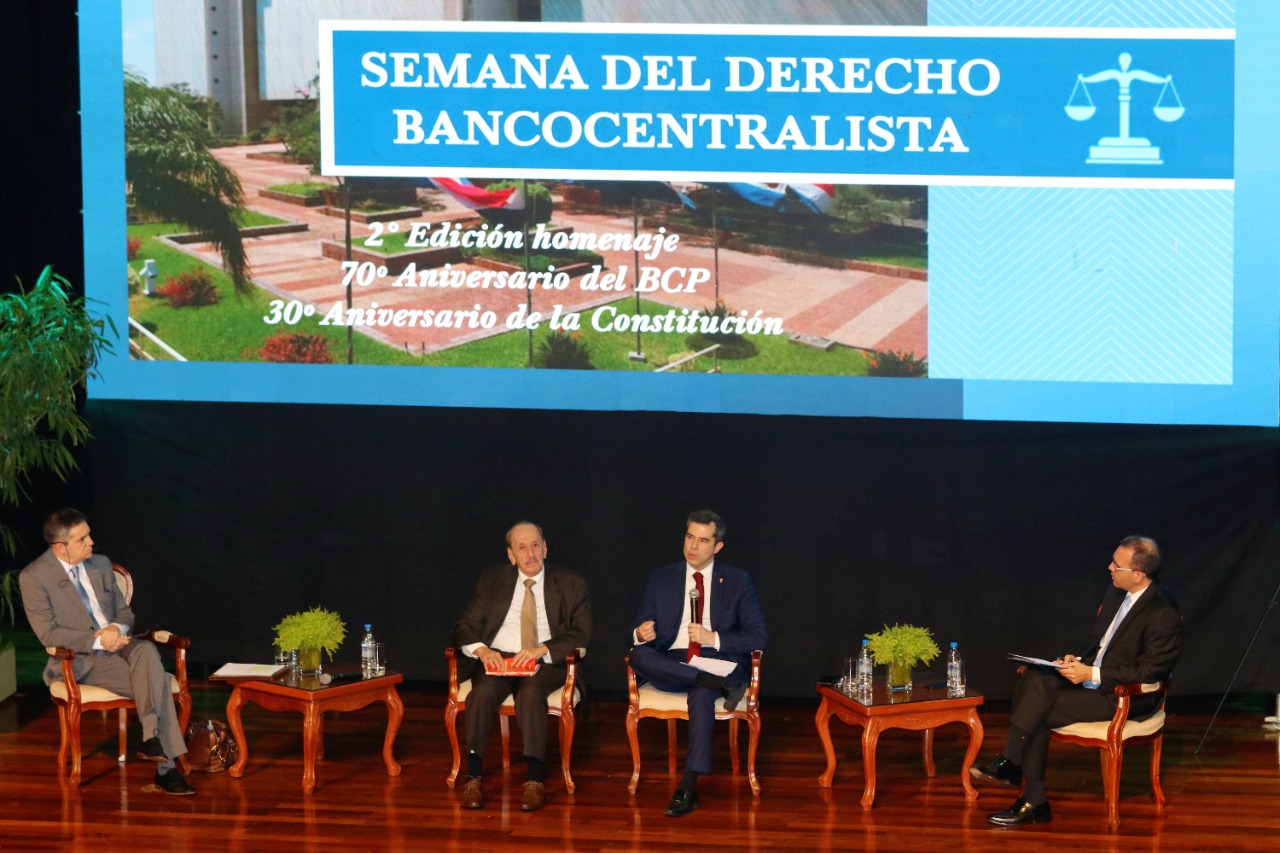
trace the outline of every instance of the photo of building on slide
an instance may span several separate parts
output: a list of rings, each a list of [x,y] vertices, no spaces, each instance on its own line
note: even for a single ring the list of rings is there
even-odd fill
[[[195,0],[126,0],[124,5],[126,178],[129,190],[129,306],[131,351],[136,359],[558,368],[857,376],[926,376],[928,354],[927,187],[784,183],[336,178],[321,176],[317,40],[318,6],[329,19],[858,25],[923,25],[925,2],[799,2],[756,8],[721,2],[608,3],[589,0],[362,0],[243,2],[212,5]]]

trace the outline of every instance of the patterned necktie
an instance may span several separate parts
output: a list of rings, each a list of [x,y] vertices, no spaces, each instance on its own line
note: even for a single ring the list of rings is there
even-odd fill
[[[695,587],[698,594],[696,598],[694,609],[690,613],[690,624],[701,624],[702,620],[704,593],[703,576],[702,572],[694,572]],[[686,654],[686,661],[691,660],[700,653],[701,643],[690,640]]]
[[[1100,668],[1106,651],[1115,634],[1118,630],[1132,603],[1132,598],[1126,594],[1101,644],[1092,666]],[[1088,681],[1083,685],[1090,689],[1096,689],[1100,686],[1100,682]]]
[[[98,623],[89,595],[81,580],[82,564],[78,564],[72,571],[75,579],[75,587],[88,614],[95,627],[102,627]]]
[[[524,580],[525,593],[520,616],[522,649],[528,649],[535,648],[538,644],[536,602],[532,588],[536,581],[531,578]]]

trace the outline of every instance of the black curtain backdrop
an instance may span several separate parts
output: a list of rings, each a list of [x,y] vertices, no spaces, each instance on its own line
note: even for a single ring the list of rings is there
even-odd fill
[[[753,571],[768,617],[767,692],[777,695],[810,696],[817,676],[833,672],[865,633],[897,621],[929,626],[940,642],[959,641],[975,687],[995,697],[1008,695],[1010,668],[1004,653],[1054,654],[1078,648],[1107,584],[1110,555],[1122,535],[1139,531],[1158,537],[1167,555],[1163,580],[1185,610],[1186,644],[1174,683],[1179,694],[1221,691],[1276,585],[1275,444],[1271,431],[693,415],[313,406],[90,402],[95,439],[87,461],[87,496],[99,549],[138,573],[141,621],[163,621],[193,636],[196,661],[263,660],[270,650],[270,627],[286,612],[318,604],[340,611],[353,630],[372,621],[394,665],[416,679],[444,679],[443,649],[480,568],[506,560],[502,535],[516,519],[534,519],[545,528],[552,561],[586,574],[592,589],[596,631],[585,669],[598,690],[619,690],[633,611],[648,570],[680,558],[685,512],[708,505],[725,515],[730,532],[721,558]],[[1272,618],[1238,688],[1275,691],[1280,619]]]
[[[95,438],[81,457],[83,472],[66,485],[38,477],[26,508],[3,515],[25,538],[19,566],[39,551],[38,519],[52,506],[71,502],[90,513],[98,548],[136,573],[140,620],[190,634],[196,665],[267,659],[273,623],[288,612],[318,604],[339,610],[353,635],[339,655],[354,660],[360,623],[372,621],[394,665],[415,679],[444,679],[443,648],[480,568],[505,560],[502,533],[515,520],[530,518],[545,526],[553,561],[584,573],[592,585],[597,631],[585,668],[595,690],[619,691],[633,608],[648,570],[679,558],[685,512],[706,505],[725,515],[730,531],[723,558],[754,572],[770,626],[764,690],[772,696],[811,697],[815,678],[835,671],[863,634],[899,620],[930,626],[940,643],[959,640],[975,687],[993,697],[1007,697],[1012,675],[1003,653],[1059,654],[1081,641],[1108,581],[1106,567],[1118,539],[1135,531],[1155,536],[1166,551],[1164,578],[1186,615],[1185,647],[1173,686],[1180,695],[1221,693],[1279,581],[1276,429],[1061,425],[702,415],[88,401]],[[6,11],[3,190],[5,289],[51,263],[74,282],[83,281],[74,3],[15,4]],[[1272,612],[1235,690],[1280,691],[1280,613]]]

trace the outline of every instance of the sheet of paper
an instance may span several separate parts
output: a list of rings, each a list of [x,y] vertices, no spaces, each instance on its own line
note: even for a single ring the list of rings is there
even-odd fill
[[[215,672],[212,676],[221,677],[259,677],[270,678],[285,668],[277,664],[262,664],[226,663]]]
[[[1040,658],[1021,655],[1008,652],[1007,657],[1012,660],[1023,662],[1035,665],[1041,665],[1061,669],[1062,665]]]
[[[734,662],[725,660],[704,658],[700,656],[694,656],[688,663],[698,669],[723,677],[727,676],[735,670],[736,666]]]

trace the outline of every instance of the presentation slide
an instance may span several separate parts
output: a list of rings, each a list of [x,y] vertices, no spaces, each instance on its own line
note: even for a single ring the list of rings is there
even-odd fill
[[[809,0],[767,5],[715,0],[625,3],[602,0],[278,0],[217,4],[193,0],[119,0],[80,8],[87,292],[123,337],[89,388],[94,398],[743,413],[1110,423],[1277,425],[1280,408],[1280,173],[1271,149],[1280,129],[1273,88],[1280,75],[1280,4],[1266,0],[1049,0],[1009,4],[948,0]]]

